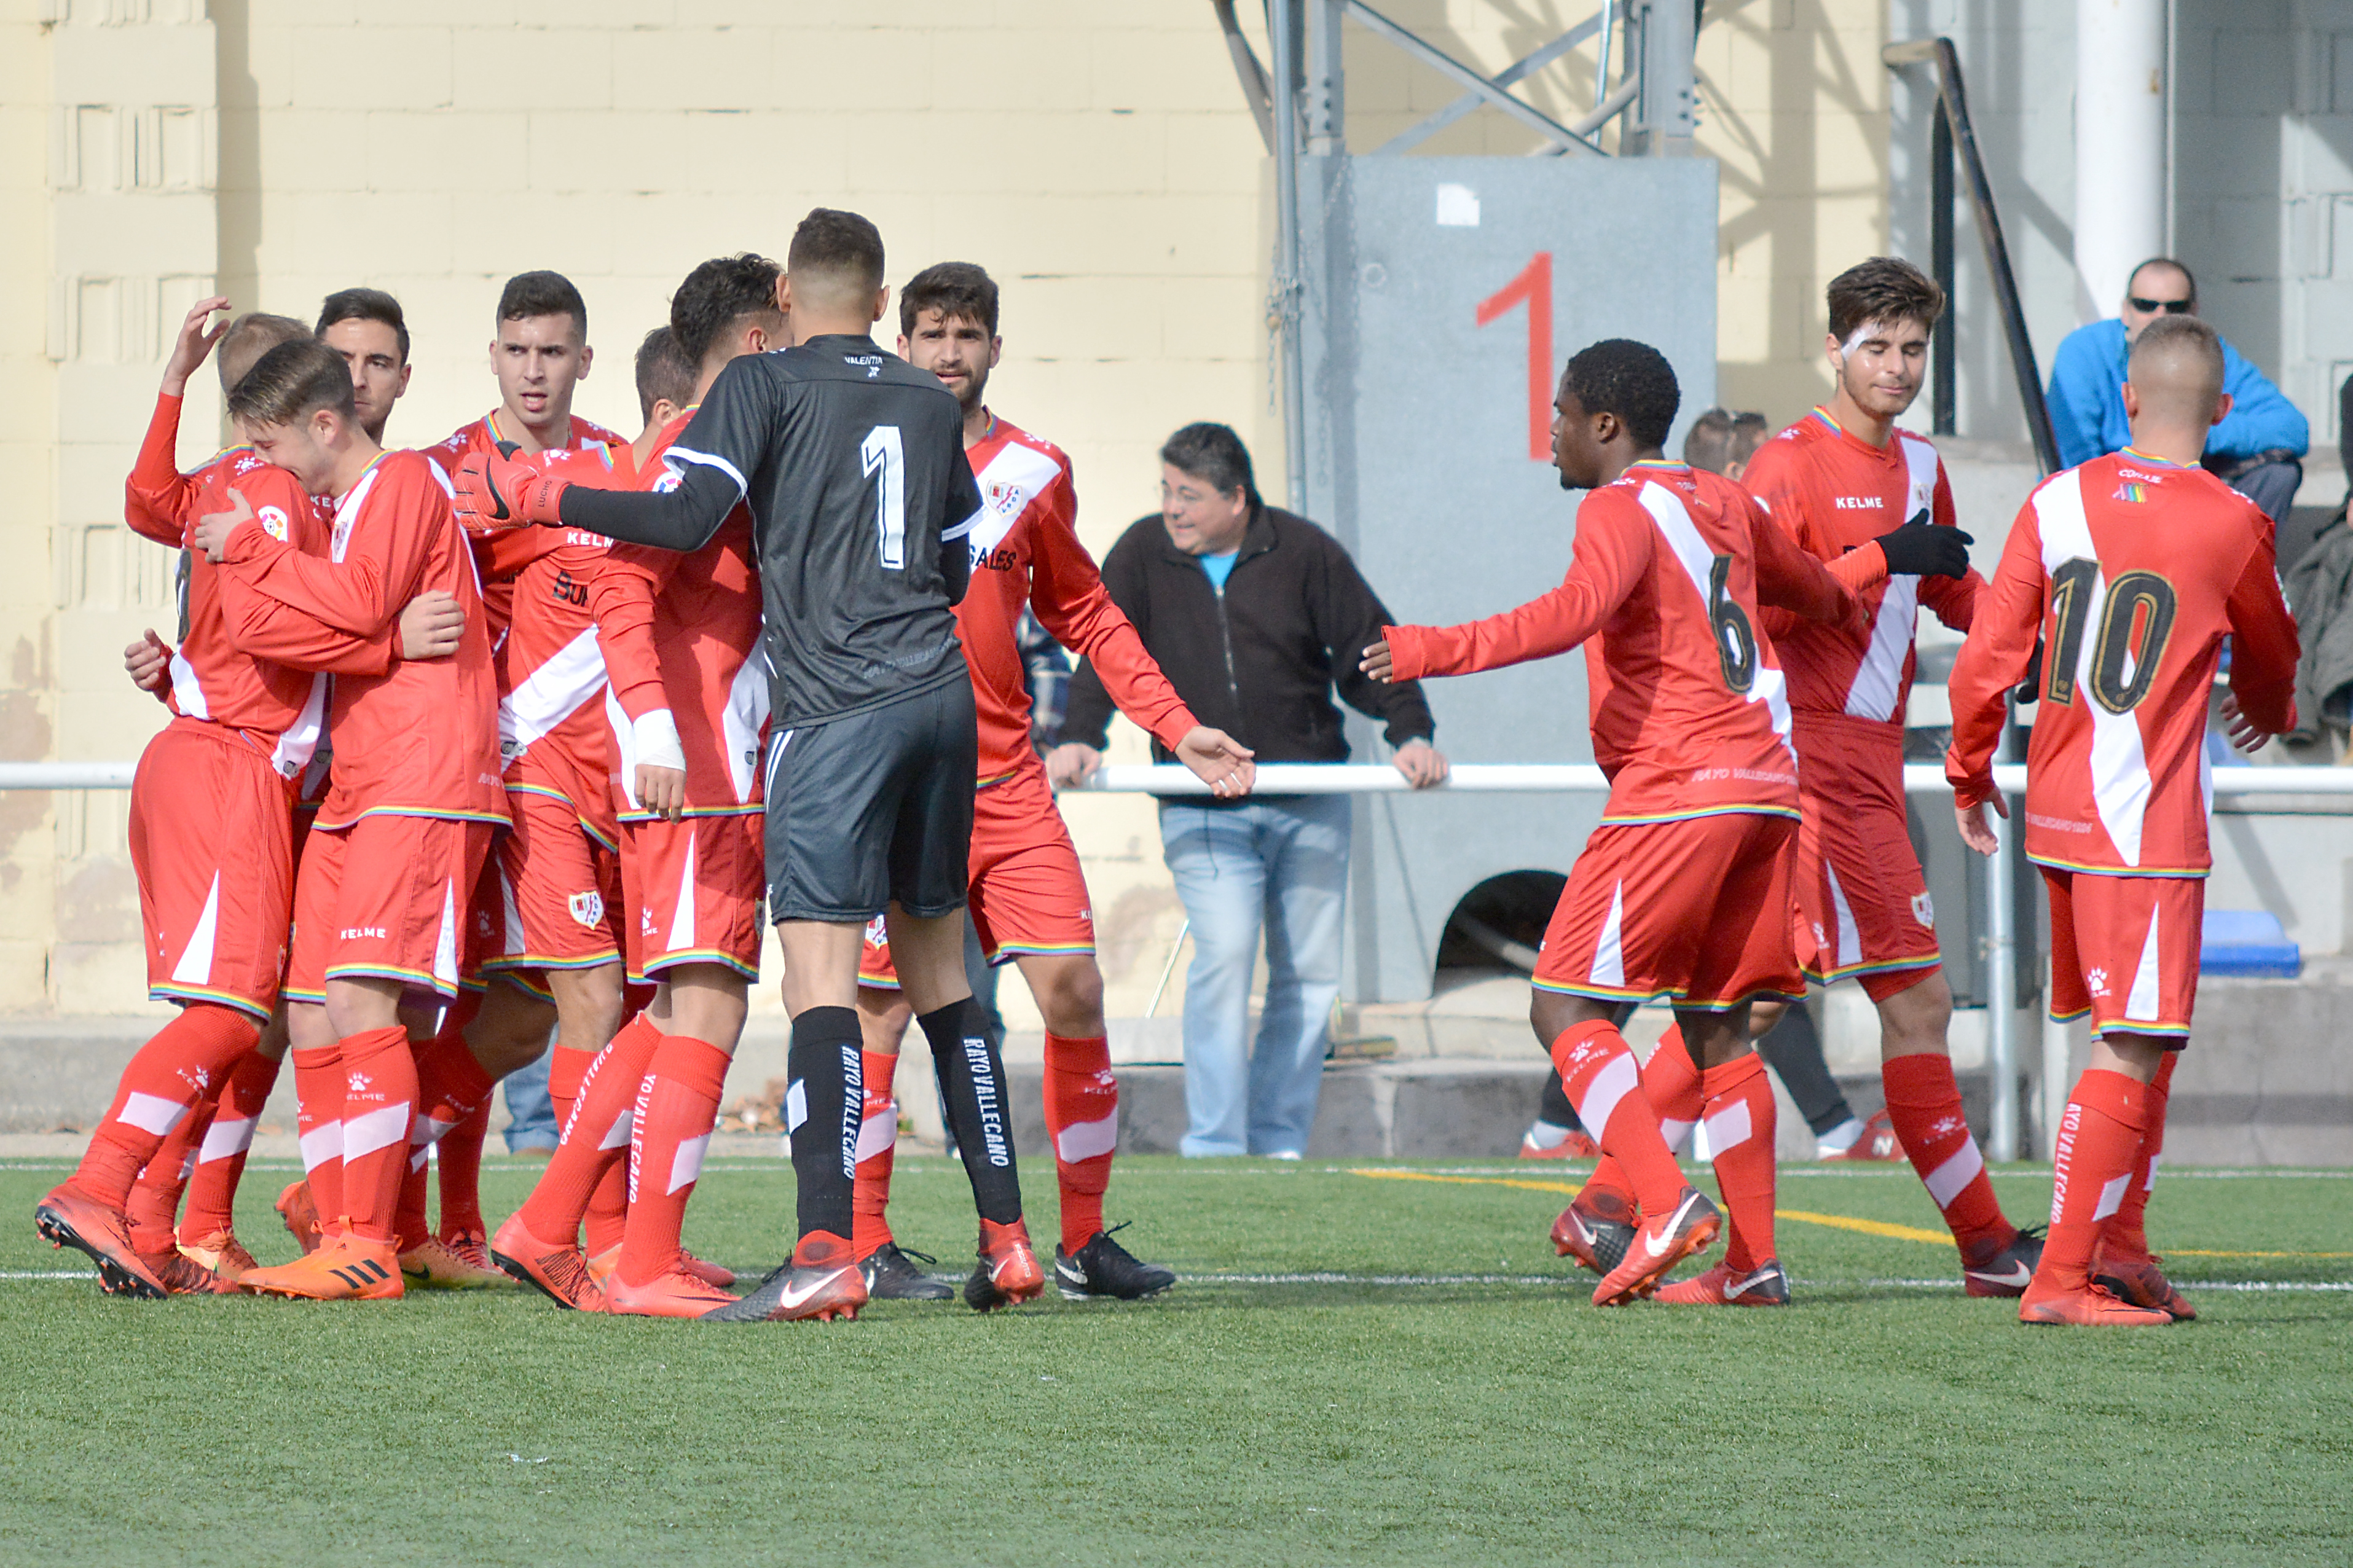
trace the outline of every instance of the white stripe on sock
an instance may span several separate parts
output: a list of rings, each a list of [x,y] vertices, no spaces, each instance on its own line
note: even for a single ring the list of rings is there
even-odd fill
[[[1707,1146],[1706,1159],[1716,1159],[1747,1141],[1752,1135],[1754,1129],[1748,1103],[1743,1099],[1704,1119],[1701,1125]]]
[[[208,1163],[247,1152],[257,1128],[257,1119],[248,1118],[226,1121],[216,1120],[207,1131],[199,1151],[199,1163]]]
[[[129,1093],[117,1120],[159,1137],[168,1137],[189,1112],[190,1107],[177,1100],[133,1090]]]
[[[343,1153],[343,1126],[338,1121],[321,1123],[300,1136],[299,1145],[306,1173],[314,1170],[326,1162],[340,1159]]]
[[[860,1163],[895,1148],[897,1123],[897,1115],[894,1108],[862,1118],[854,1157]]]
[[[1926,1175],[1925,1184],[1929,1194],[1941,1211],[1947,1209],[1985,1168],[1981,1152],[1972,1135],[1966,1134],[1962,1147]]]
[[[1639,1091],[1639,1070],[1630,1052],[1622,1051],[1587,1083],[1583,1100],[1577,1105],[1579,1120],[1599,1142],[1617,1105],[1627,1094]]]
[[[1117,1116],[1115,1111],[1111,1115],[1095,1121],[1072,1124],[1063,1129],[1055,1141],[1057,1158],[1066,1163],[1076,1163],[1098,1156],[1112,1153],[1117,1146]]]
[[[2094,1223],[2104,1220],[2119,1210],[2131,1179],[2131,1173],[2127,1172],[2113,1179],[2103,1185],[2093,1218]]]
[[[1667,1119],[1662,1118],[1660,1124],[1662,1136],[1671,1153],[1681,1153],[1693,1136],[1697,1124],[1690,1121]]]
[[[697,1180],[712,1134],[707,1132],[696,1138],[681,1141],[676,1147],[665,1194],[674,1194]]]
[[[356,1117],[347,1117],[343,1122],[343,1149],[346,1162],[361,1158],[398,1142],[405,1137],[411,1113],[409,1104],[404,1101],[387,1105]]]
[[[601,1152],[628,1147],[632,1140],[634,1130],[634,1110],[625,1108],[617,1115],[597,1147]]]

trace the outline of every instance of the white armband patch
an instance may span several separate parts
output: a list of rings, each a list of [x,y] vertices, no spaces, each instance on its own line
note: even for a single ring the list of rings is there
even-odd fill
[[[649,711],[632,721],[632,744],[638,763],[684,772],[686,765],[681,742],[672,713],[664,708]]]

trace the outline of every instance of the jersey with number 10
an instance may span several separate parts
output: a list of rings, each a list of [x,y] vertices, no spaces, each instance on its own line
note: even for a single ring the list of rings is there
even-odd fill
[[[2131,876],[2201,877],[2211,865],[2207,829],[2211,789],[2204,747],[2210,690],[2226,636],[2232,642],[2231,684],[2247,718],[2273,734],[2293,727],[2298,639],[2277,582],[2274,525],[2257,507],[2205,471],[2126,449],[2046,479],[2021,510],[1950,680],[1954,730],[1946,772],[1964,806],[1991,795],[1990,762],[2007,709],[2003,695],[2023,678],[2039,634],[2045,652],[2029,753],[2024,839],[2028,858],[2054,868]]]
[[[869,337],[823,334],[786,351],[738,357],[724,368],[665,458],[681,482],[668,493],[571,490],[563,502],[563,521],[623,540],[693,551],[710,540],[739,501],[749,501],[763,591],[763,649],[772,682],[773,721],[781,729],[826,722],[968,679],[952,608],[969,575],[963,541],[980,509],[980,496],[962,445],[962,408],[937,379],[878,347]]]

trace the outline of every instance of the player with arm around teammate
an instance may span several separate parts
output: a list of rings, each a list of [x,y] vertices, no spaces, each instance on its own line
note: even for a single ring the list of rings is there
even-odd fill
[[[1679,397],[1672,367],[1648,345],[1611,339],[1569,360],[1556,400],[1555,456],[1563,486],[1592,491],[1578,509],[1572,565],[1560,587],[1516,610],[1458,627],[1392,627],[1362,663],[1377,679],[1402,679],[1491,668],[1565,652],[1598,634],[1606,694],[1591,715],[1596,758],[1610,779],[1610,799],[1563,889],[1534,980],[1531,1019],[1581,1121],[1626,1173],[1642,1210],[1624,1254],[1593,1294],[1596,1306],[1649,1298],[1677,1262],[1711,1244],[1723,1226],[1717,1206],[1683,1181],[1615,1020],[1623,1004],[1667,994],[1703,1084],[1702,1110],[1734,1227],[1725,1262],[1694,1283],[1713,1295],[1782,1303],[1788,1285],[1773,1250],[1774,1099],[1746,1034],[1748,1002],[1754,995],[1802,996],[1787,918],[1799,797],[1784,681],[1769,643],[1755,632],[1759,604],[1772,603],[1828,622],[1855,616],[1853,596],[1818,563],[1790,543],[1736,484],[1661,457]]]
[[[2201,936],[2203,880],[2211,867],[2205,732],[2210,689],[2227,637],[2232,661],[2224,714],[2234,742],[2250,751],[2294,727],[2297,631],[2280,594],[2272,520],[2198,464],[2207,433],[2228,411],[2221,346],[2211,325],[2180,315],[2152,322],[2133,344],[2124,392],[2133,444],[2044,480],[2021,510],[1950,679],[1954,731],[1946,765],[1963,840],[1983,855],[1999,852],[1984,807],[2009,815],[1990,773],[2011,690],[2025,678],[2039,638],[2043,650],[2039,706],[2028,753],[2024,847],[2046,881],[2052,914],[2053,1018],[2091,1016],[2094,1043],[2057,1130],[2050,1233],[2019,1310],[2027,1324],[2157,1326],[2195,1316],[2148,1250],[2144,1215],[2162,1145],[2169,1079],[2190,1032]]]

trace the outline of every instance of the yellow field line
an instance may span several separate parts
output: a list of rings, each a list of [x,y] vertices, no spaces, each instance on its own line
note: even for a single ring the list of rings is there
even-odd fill
[[[1843,1215],[1777,1208],[1776,1220],[1788,1220],[1886,1237],[1937,1245],[1951,1245],[1951,1237],[1946,1232]],[[1347,1173],[1372,1178],[1461,1184],[1487,1184],[1576,1195],[1581,1185],[1555,1181],[1462,1175],[1384,1169],[1351,1168]],[[2168,1248],[2168,1255],[2211,1258],[2341,1259],[2353,1258],[2348,1252],[2252,1251]]]

